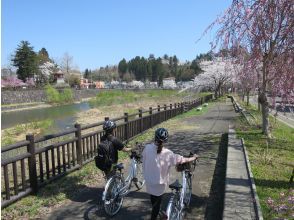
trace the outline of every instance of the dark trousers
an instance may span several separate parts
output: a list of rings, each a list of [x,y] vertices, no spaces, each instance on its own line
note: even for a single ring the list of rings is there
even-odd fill
[[[159,213],[160,209],[161,202],[162,198],[162,194],[161,196],[158,196],[150,195],[152,205],[152,209],[151,220],[155,220],[157,217]]]

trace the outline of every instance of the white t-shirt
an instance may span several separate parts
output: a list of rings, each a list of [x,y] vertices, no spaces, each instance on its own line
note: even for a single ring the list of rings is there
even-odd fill
[[[143,170],[147,192],[152,195],[159,196],[163,194],[165,190],[165,188],[169,183],[169,172],[171,167],[177,164],[185,162],[185,159],[181,155],[175,154],[170,150],[165,148],[162,149],[161,153],[157,154],[157,146],[153,143],[146,145],[143,151]]]

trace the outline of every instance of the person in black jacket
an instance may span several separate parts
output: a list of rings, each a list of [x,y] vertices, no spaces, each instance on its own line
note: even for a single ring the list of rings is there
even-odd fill
[[[103,125],[103,129],[105,132],[105,134],[101,137],[101,141],[105,141],[107,139],[112,143],[109,148],[109,154],[112,161],[113,165],[117,164],[118,160],[118,151],[121,151],[128,152],[132,150],[132,148],[125,147],[121,140],[120,140],[114,136],[114,132],[116,128],[116,123],[110,120],[106,120]],[[112,169],[106,172],[105,173],[107,177],[112,174],[111,173]]]

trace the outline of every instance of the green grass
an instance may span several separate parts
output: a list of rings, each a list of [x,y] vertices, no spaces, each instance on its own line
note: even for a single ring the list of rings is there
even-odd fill
[[[192,99],[205,96],[212,93],[196,93],[186,92],[180,93],[176,90],[144,90],[135,92],[130,90],[108,90],[106,91],[102,91],[97,94],[96,98],[91,100],[90,103],[93,106],[108,106],[116,104],[120,104],[131,103],[138,101],[152,99],[161,99],[171,97],[176,97],[177,99],[178,100],[187,96],[191,96],[190,98]]]
[[[1,145],[2,147],[17,142],[17,137],[23,135],[29,131],[36,133],[41,133],[47,129],[53,124],[53,120],[47,119],[47,120],[35,122],[33,122],[25,124],[20,124],[10,128],[2,130],[1,133]]]
[[[134,102],[138,99],[139,95],[132,91],[122,90],[111,90],[109,91],[102,91],[97,94],[96,98],[91,100],[91,104],[93,105],[102,106],[107,106],[115,104],[119,104],[130,103]]]
[[[265,219],[284,218],[291,218],[290,212],[278,213],[267,203],[268,198],[273,198],[275,206],[282,203],[287,204],[287,201],[280,201],[281,194],[285,194],[285,196],[292,194],[293,197],[293,182],[290,186],[289,180],[294,166],[294,130],[286,125],[278,121],[275,122],[274,118],[270,116],[270,128],[272,136],[270,139],[261,133],[261,114],[252,106],[246,106],[244,105],[247,111],[251,112],[256,118],[257,125],[253,126],[247,125],[244,119],[240,117],[237,122],[237,135],[245,139],[245,145],[248,151],[254,177],[257,188],[257,192],[260,199],[263,215]],[[293,204],[291,205],[293,209]]]
[[[2,210],[2,219],[38,218],[52,208],[56,209],[60,206],[73,199],[89,187],[96,187],[100,184],[104,184],[104,180],[101,171],[96,168],[94,161],[82,167],[81,169],[67,175],[40,189],[36,196],[30,195]],[[136,142],[143,143],[149,142],[153,140],[155,130],[160,127],[164,127],[169,130],[173,130],[181,123],[183,118],[187,118],[203,114],[208,110],[199,112],[192,110],[162,123],[150,129],[128,142],[128,147],[134,147]],[[119,161],[123,161],[129,158],[128,153],[119,151]],[[210,103],[207,108],[214,106]]]

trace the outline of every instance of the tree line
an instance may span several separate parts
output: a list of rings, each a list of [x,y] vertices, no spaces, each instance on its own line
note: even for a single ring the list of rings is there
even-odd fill
[[[151,53],[148,58],[137,56],[133,58],[128,61],[124,58],[120,61],[119,61],[118,65],[101,67],[97,70],[93,70],[86,69],[84,73],[84,77],[91,80],[97,80],[110,81],[110,79],[114,80],[118,80],[128,82],[135,80],[146,82],[147,81],[153,82],[157,82],[161,85],[164,78],[170,77],[174,77],[176,81],[189,81],[193,79],[202,72],[199,63],[202,59],[211,60],[212,56],[210,53],[198,55],[192,62],[187,61],[184,63],[180,63],[176,55],[172,56],[165,55],[161,57],[156,57]]]
[[[131,82],[132,80],[157,82],[161,85],[164,78],[170,77],[174,77],[176,81],[189,81],[202,72],[199,63],[202,59],[209,60],[213,59],[211,53],[199,54],[194,60],[181,63],[176,55],[170,56],[166,54],[161,57],[156,57],[151,53],[148,58],[137,56],[128,61],[124,58],[115,65],[108,65],[95,70],[85,69],[83,76],[91,81],[105,81],[109,82],[113,80]],[[30,79],[34,79],[36,83],[40,85],[54,82],[53,73],[61,69],[65,75],[66,82],[71,85],[79,84],[80,71],[74,70],[72,63],[73,57],[66,53],[62,59],[59,65],[54,60],[50,58],[47,50],[43,48],[36,53],[28,41],[21,41],[17,48],[13,57],[11,60],[13,65],[17,68],[16,73],[18,78],[25,82]]]

